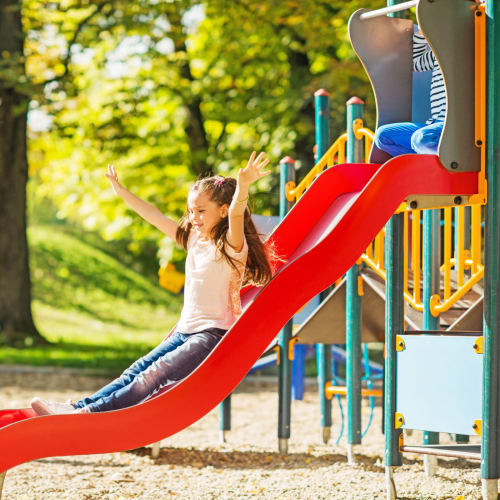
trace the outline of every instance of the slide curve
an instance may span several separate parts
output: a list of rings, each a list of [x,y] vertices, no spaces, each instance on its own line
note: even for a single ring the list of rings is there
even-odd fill
[[[382,164],[345,164],[330,168],[321,173],[271,235],[277,250],[286,260],[278,269],[273,280],[264,287],[246,287],[241,291],[242,314],[211,354],[188,377],[156,396],[138,405],[121,410],[90,414],[35,416],[31,409],[0,410],[0,473],[19,464],[44,457],[115,452],[132,449],[156,442],[181,430],[201,418],[232,392],[283,326],[306,302],[333,283],[352,266],[406,197],[417,194],[469,195],[477,192],[477,173],[451,173],[443,168],[435,155],[402,155]]]

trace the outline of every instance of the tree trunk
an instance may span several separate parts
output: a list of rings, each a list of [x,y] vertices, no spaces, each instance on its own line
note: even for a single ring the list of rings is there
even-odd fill
[[[31,285],[28,261],[28,252],[26,230],[26,187],[28,176],[27,153],[27,112],[29,99],[17,91],[15,82],[0,77],[0,340],[10,345],[18,344],[29,338],[36,343],[45,342],[34,325],[31,310]],[[11,68],[17,76],[24,75],[24,61],[18,58],[23,55],[23,37],[20,4],[12,0],[0,0],[0,54],[12,62]]]

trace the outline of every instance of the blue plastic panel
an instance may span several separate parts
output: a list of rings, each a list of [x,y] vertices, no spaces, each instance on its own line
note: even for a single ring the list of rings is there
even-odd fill
[[[473,435],[474,431],[472,427],[475,419],[481,419],[482,389],[482,369],[483,355],[475,353],[473,346],[477,337],[428,334],[420,335],[403,335],[405,346],[404,350],[397,353],[397,412],[403,414],[404,420],[403,428]]]

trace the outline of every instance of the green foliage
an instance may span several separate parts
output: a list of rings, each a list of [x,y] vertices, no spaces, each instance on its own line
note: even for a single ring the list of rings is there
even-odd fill
[[[51,199],[57,208],[58,217],[74,221],[89,230],[99,231],[105,239],[128,238],[136,243],[128,249],[139,254],[145,245],[159,245],[161,256],[179,258],[172,245],[159,232],[131,213],[113,194],[103,174],[107,162],[115,164],[123,184],[139,196],[148,200],[174,219],[179,219],[184,211],[187,189],[197,175],[214,171],[229,176],[242,166],[253,149],[265,149],[274,163],[275,175],[264,178],[252,191],[254,212],[275,215],[278,209],[279,170],[276,163],[288,153],[296,158],[300,178],[312,166],[314,137],[313,94],[321,86],[331,93],[332,140],[345,130],[345,101],[355,93],[367,101],[367,123],[373,123],[374,107],[366,77],[349,45],[346,28],[349,15],[366,2],[314,1],[251,2],[247,0],[198,2],[179,0],[168,2],[91,2],[79,0],[46,4],[35,0],[26,0],[23,4],[26,34],[26,65],[29,78],[46,89],[31,104],[54,116],[51,130],[30,135],[29,152],[35,205]],[[371,0],[369,7],[383,6],[383,0]],[[188,20],[197,12],[198,21]]]

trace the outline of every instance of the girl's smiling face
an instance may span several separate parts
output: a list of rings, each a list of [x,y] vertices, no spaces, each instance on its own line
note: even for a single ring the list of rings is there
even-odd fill
[[[197,231],[206,239],[211,239],[211,232],[213,228],[222,218],[227,217],[229,206],[226,204],[220,206],[217,202],[211,201],[209,195],[205,192],[191,191],[188,196],[187,208],[190,222]]]

